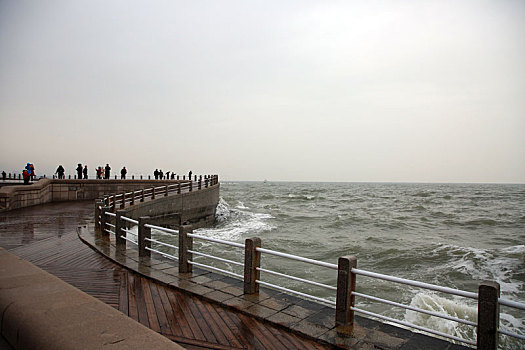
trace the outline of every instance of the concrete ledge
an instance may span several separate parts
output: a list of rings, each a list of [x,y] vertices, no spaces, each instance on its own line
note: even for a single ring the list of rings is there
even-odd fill
[[[117,310],[90,296],[28,262],[0,248],[0,328],[2,336],[16,349],[145,349],[183,349],[182,347],[121,313]]]

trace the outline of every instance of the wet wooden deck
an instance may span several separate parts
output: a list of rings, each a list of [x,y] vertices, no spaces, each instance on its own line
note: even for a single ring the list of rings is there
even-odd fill
[[[326,349],[331,348],[244,315],[153,282],[118,266],[83,244],[77,237],[76,228],[79,224],[91,221],[93,213],[93,202],[55,203],[0,213],[0,246],[19,256],[87,293],[114,307],[132,318],[189,349]]]

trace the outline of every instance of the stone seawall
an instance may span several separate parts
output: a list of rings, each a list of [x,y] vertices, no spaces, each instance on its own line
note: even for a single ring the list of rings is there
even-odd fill
[[[188,182],[188,180],[80,180],[70,180],[42,179],[30,185],[5,186],[0,188],[0,212],[36,205],[59,201],[70,201],[90,199],[96,199],[109,194],[118,194],[124,192],[160,186],[177,184],[179,182]]]

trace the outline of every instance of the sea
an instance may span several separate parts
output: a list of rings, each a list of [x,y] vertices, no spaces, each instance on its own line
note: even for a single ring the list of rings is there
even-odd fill
[[[241,243],[251,237],[260,237],[263,248],[335,264],[340,256],[356,256],[359,269],[476,293],[480,282],[487,280],[500,283],[502,298],[525,303],[525,184],[448,184],[426,183],[365,183],[277,182],[265,181],[261,182],[222,182],[215,226],[197,230],[196,234]],[[362,293],[476,322],[477,318],[477,301],[357,275],[356,290]],[[475,340],[475,331],[472,327],[357,297],[356,306],[362,309],[470,340]],[[264,254],[261,258],[261,267],[278,272],[335,286],[337,277],[334,270]],[[334,291],[261,272],[261,280],[329,300],[336,301]],[[525,334],[525,312],[501,306],[501,328],[514,333]],[[204,242],[198,242],[197,249],[235,261],[243,262],[243,249]],[[524,349],[525,342],[502,336],[500,342],[501,349]],[[242,267],[224,262],[220,268],[242,275]],[[195,261],[207,262],[206,257],[197,257]]]

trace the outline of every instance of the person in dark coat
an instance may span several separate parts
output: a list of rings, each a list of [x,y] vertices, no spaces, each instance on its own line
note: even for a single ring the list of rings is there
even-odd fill
[[[77,179],[82,179],[82,174],[83,168],[81,163],[79,163],[76,169],[77,173]]]
[[[158,180],[159,174],[159,172],[157,168],[154,172],[154,176],[156,180]]]
[[[88,179],[88,169],[86,164],[83,169],[83,177],[84,179]]]
[[[58,175],[58,179],[63,179],[66,177],[64,176],[65,170],[62,165],[59,165],[55,173],[56,174]]]
[[[111,166],[110,168],[109,164],[106,164],[105,168],[103,169],[105,170],[104,177],[105,179],[109,179],[110,178],[110,174]]]
[[[127,171],[125,167],[126,166],[124,166],[121,171],[121,179],[125,179],[126,177]]]
[[[159,179],[162,180],[164,176],[163,172],[161,171],[163,170],[159,170],[158,176],[159,174]]]

